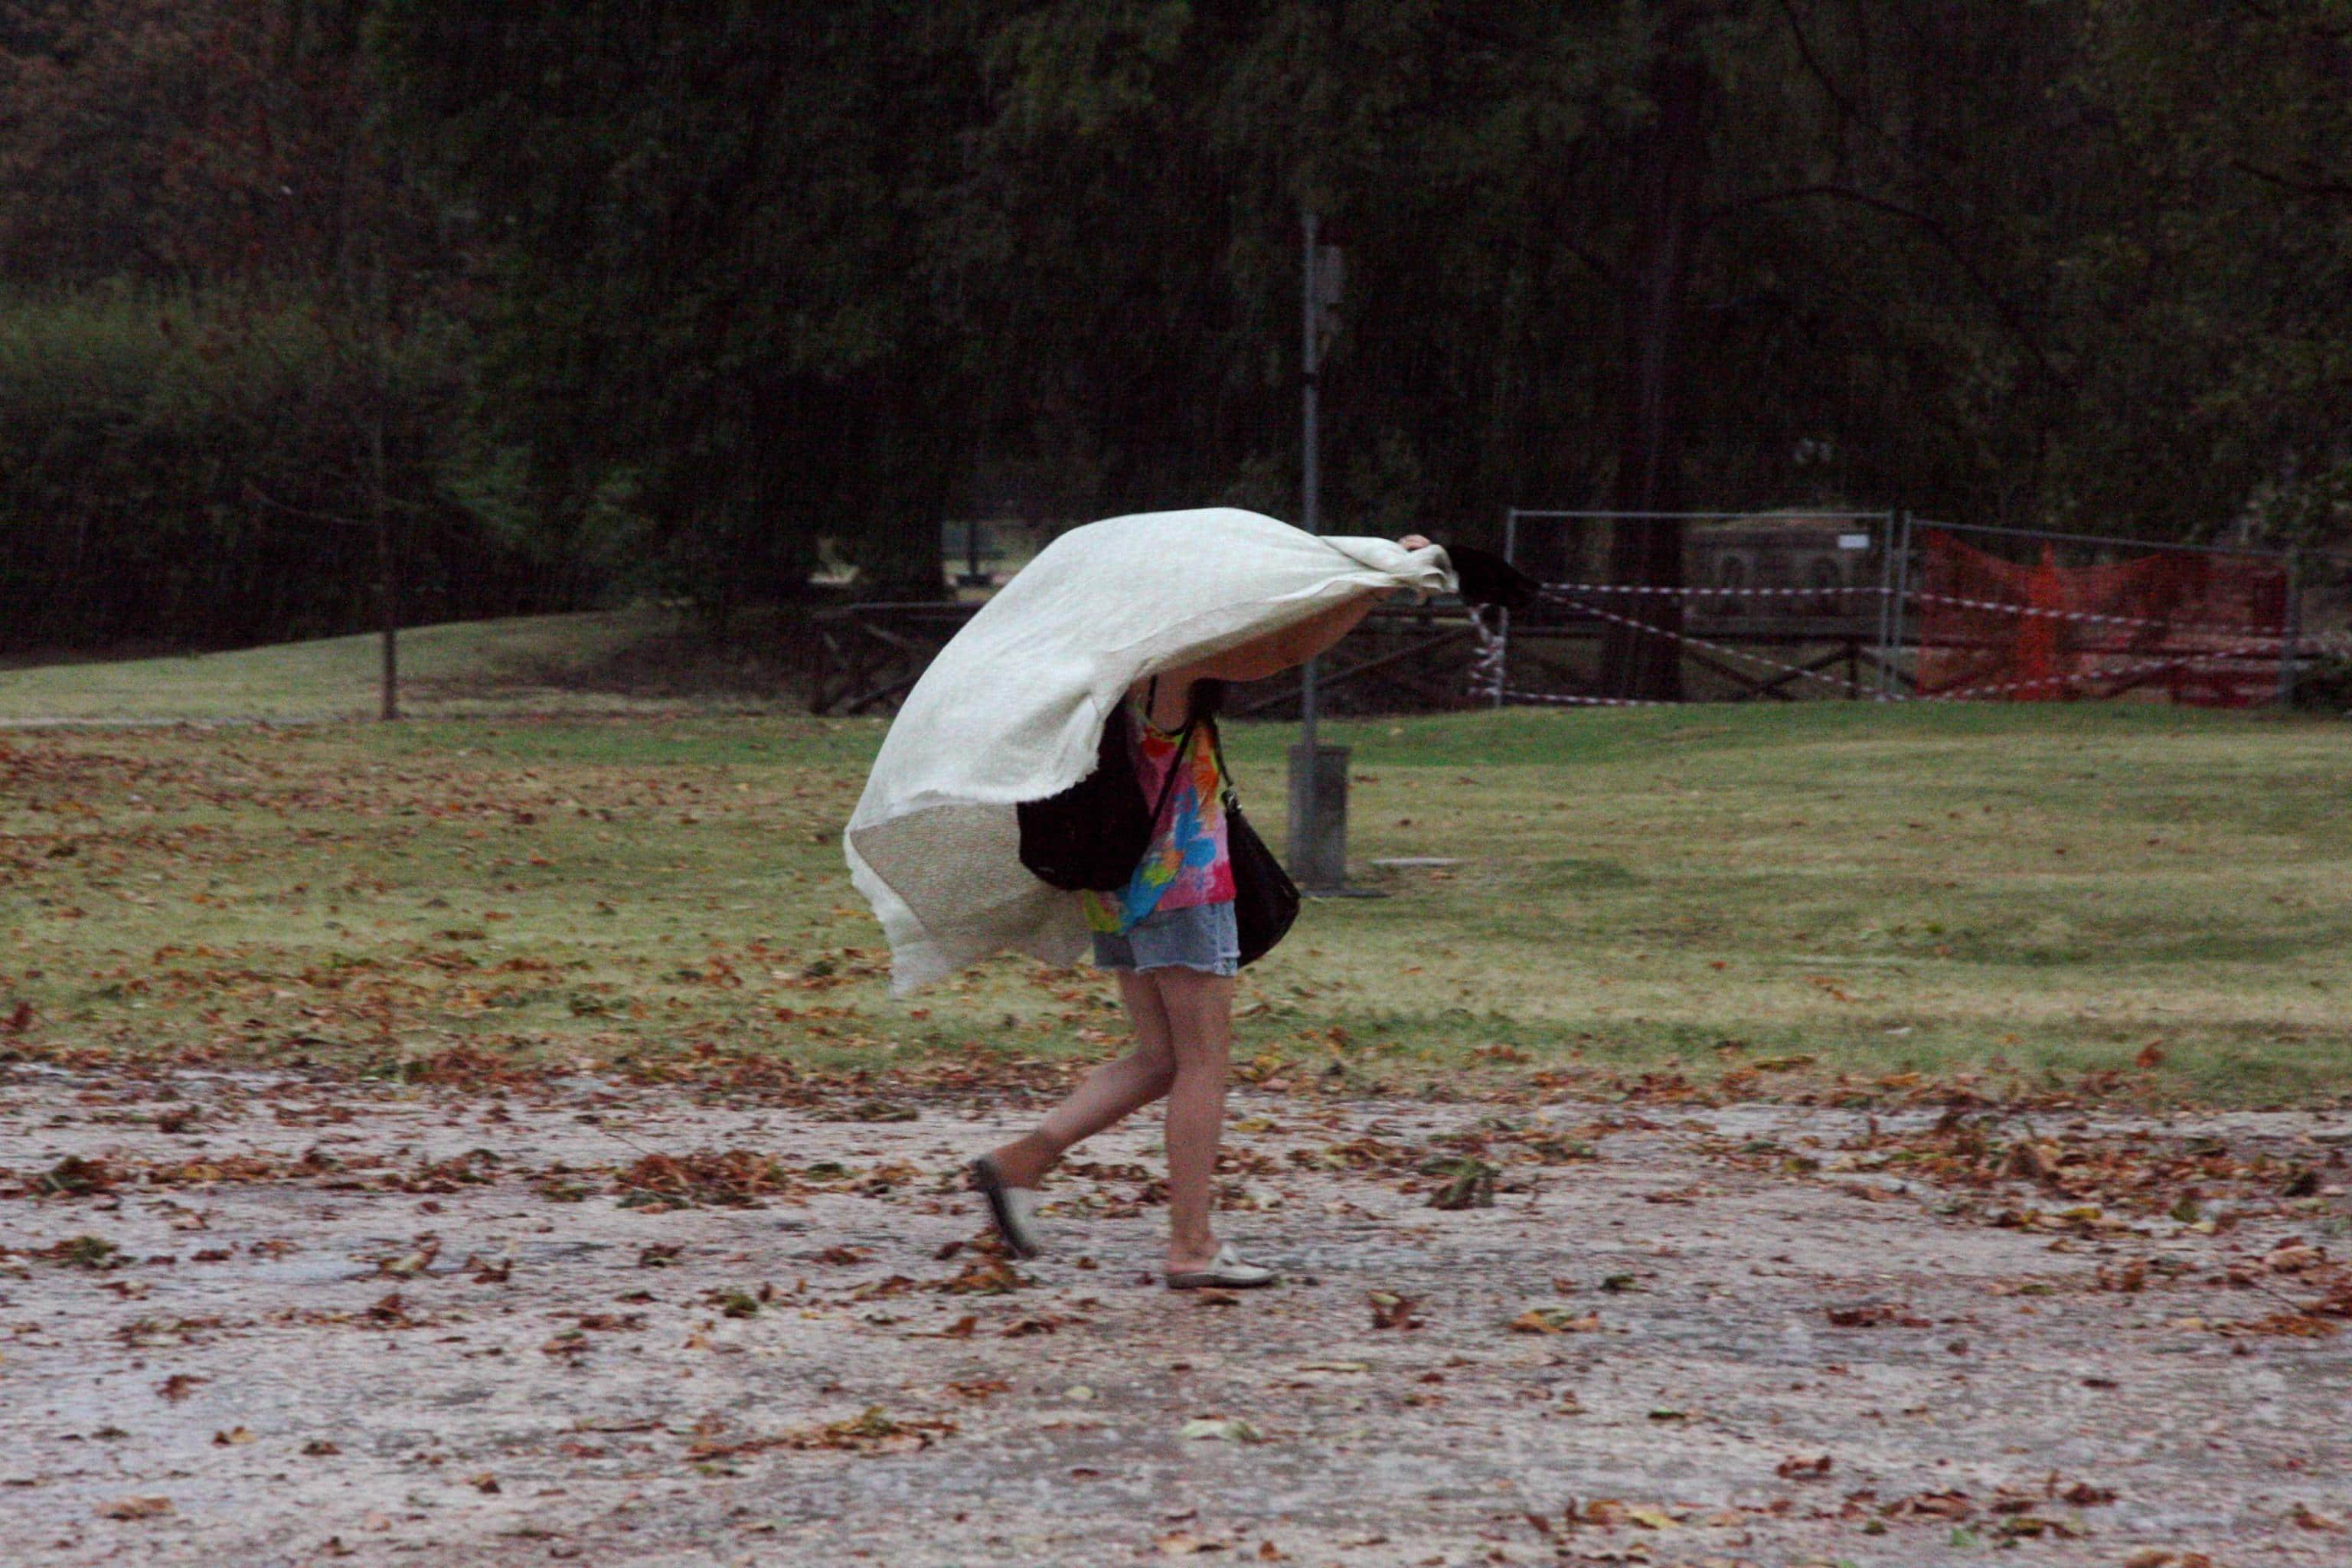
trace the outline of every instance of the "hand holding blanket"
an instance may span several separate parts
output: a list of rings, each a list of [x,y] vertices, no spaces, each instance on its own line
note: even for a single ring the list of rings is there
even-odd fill
[[[901,994],[1007,947],[1057,963],[1076,963],[1087,944],[1076,895],[1048,887],[1020,864],[1015,805],[1065,790],[1094,766],[1103,723],[1131,685],[1151,674],[1181,667],[1292,626],[1358,593],[1403,588],[1425,595],[1454,586],[1446,552],[1434,546],[1411,551],[1385,539],[1314,536],[1262,514],[1221,508],[1126,516],[1083,526],[1057,538],[971,619],[915,685],[886,738],[844,838],[853,880],[873,906],[894,951],[893,989]]]

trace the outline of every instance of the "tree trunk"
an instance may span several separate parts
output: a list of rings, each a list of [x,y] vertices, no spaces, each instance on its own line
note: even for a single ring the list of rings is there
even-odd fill
[[[1624,301],[1624,394],[1612,509],[1633,513],[1677,511],[1684,507],[1682,399],[1686,366],[1682,331],[1693,248],[1699,231],[1718,89],[1692,37],[1703,13],[1696,4],[1675,4],[1668,8],[1646,87],[1656,114],[1637,153],[1635,229],[1631,240]],[[1612,596],[1608,608],[1643,625],[1608,626],[1601,644],[1601,690],[1611,697],[1672,701],[1682,698],[1680,632],[1684,610],[1679,594],[1659,592]],[[1683,523],[1667,518],[1629,518],[1615,522],[1610,542],[1609,582],[1673,590],[1683,585]]]

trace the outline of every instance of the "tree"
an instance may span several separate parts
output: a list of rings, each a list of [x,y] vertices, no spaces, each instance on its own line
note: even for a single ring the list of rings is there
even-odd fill
[[[1330,520],[1340,530],[1486,533],[1508,504],[1612,506],[1636,511],[1850,504],[2177,538],[2226,526],[2310,535],[2348,493],[2342,13],[2318,0],[2023,0],[1887,7],[1858,0],[532,0],[490,8],[457,0],[0,0],[0,106],[16,134],[0,159],[0,270],[48,288],[124,274],[209,290],[300,281],[362,369],[379,322],[399,342],[453,323],[474,398],[436,437],[437,482],[501,525],[714,606],[802,593],[817,537],[839,538],[878,592],[936,592],[939,522],[997,505],[1056,520],[1226,500],[1285,513],[1296,490],[1297,225],[1310,205],[1349,256],[1349,297],[1324,386]],[[1628,697],[1675,693],[1674,595],[1658,593],[1609,640],[1607,689]],[[1662,590],[1680,584],[1679,529],[1627,524],[1591,568]],[[350,516],[365,486],[291,504]],[[85,222],[52,218],[86,184]]]
[[[2087,5],[2082,89],[2111,107],[2135,199],[2110,211],[2078,263],[2102,294],[2134,305],[2133,317],[2098,336],[2097,415],[2072,434],[2065,480],[2093,495],[2139,477],[2149,510],[2191,513],[2209,529],[2236,520],[2246,536],[2274,543],[2352,542],[2352,14],[2325,0],[2191,5],[2183,0],[2095,0]]]
[[[92,568],[9,631],[12,637],[171,637],[205,645],[302,628],[336,631],[366,598],[384,633],[389,695],[393,639],[401,614],[402,537],[415,536],[425,607],[483,604],[477,586],[434,581],[442,568],[497,578],[513,561],[456,501],[466,343],[450,321],[439,220],[387,159],[358,46],[366,0],[19,0],[0,9],[0,109],[14,133],[0,156],[0,276],[8,283],[5,429],[15,495],[47,499],[14,518],[10,555],[34,582],[75,563]],[[497,607],[536,601],[509,580]]]
[[[356,32],[365,0],[0,0],[0,119],[12,132],[0,145],[0,273],[22,282],[79,284],[124,276],[185,285],[329,279],[370,216],[366,86],[356,72]],[[395,221],[414,233],[428,217],[410,206]]]
[[[934,7],[907,0],[835,0],[824,5],[536,3],[488,11],[462,0],[387,0],[373,36],[414,148],[451,200],[467,205],[493,246],[485,412],[499,432],[527,449],[542,506],[576,520],[614,496],[647,521],[667,576],[716,603],[796,593],[820,533],[837,535],[883,590],[938,591],[938,526],[961,470],[971,460],[963,361],[933,290],[932,220],[960,174],[955,132],[976,79]]]

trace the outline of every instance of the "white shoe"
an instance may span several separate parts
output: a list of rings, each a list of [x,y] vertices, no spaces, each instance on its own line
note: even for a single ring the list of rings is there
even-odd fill
[[[1229,1243],[1221,1247],[1210,1268],[1170,1273],[1165,1277],[1168,1289],[1240,1289],[1265,1288],[1280,1283],[1277,1272],[1248,1262]]]

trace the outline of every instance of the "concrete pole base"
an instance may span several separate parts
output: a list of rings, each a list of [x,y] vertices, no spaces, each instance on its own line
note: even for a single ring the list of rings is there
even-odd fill
[[[1288,793],[1289,831],[1287,869],[1303,892],[1324,896],[1346,891],[1349,748],[1339,746],[1293,744],[1289,749]]]

